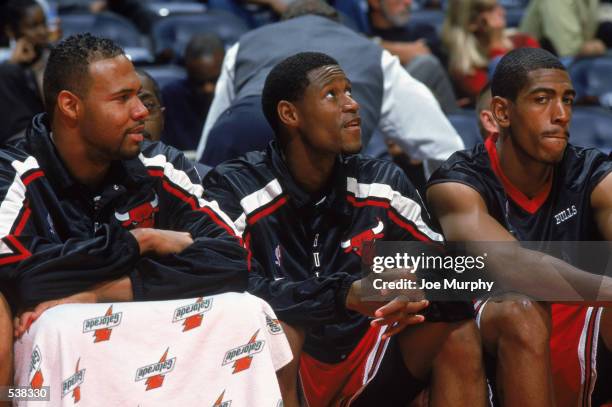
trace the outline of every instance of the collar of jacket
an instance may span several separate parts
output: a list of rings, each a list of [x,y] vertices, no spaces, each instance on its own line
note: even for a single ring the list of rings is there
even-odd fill
[[[68,171],[59,155],[50,135],[50,128],[47,113],[42,113],[34,116],[31,124],[26,133],[26,143],[31,153],[36,159],[40,167],[45,173],[46,178],[57,188],[67,190],[80,184],[76,181]],[[130,160],[116,161],[112,161],[109,174],[121,174],[121,178],[117,177],[112,177],[126,186],[137,185],[142,183],[144,179],[148,178],[147,172],[145,167],[138,157]]]
[[[294,206],[298,209],[307,208],[312,208],[316,206],[321,209],[329,209],[341,215],[350,216],[352,210],[346,198],[347,176],[355,176],[354,160],[350,160],[343,156],[339,155],[336,162],[332,177],[326,190],[317,195],[310,194],[299,187],[293,178],[288,168],[284,157],[275,141],[271,141],[267,150],[267,155],[274,173],[281,185],[283,190],[289,197]]]

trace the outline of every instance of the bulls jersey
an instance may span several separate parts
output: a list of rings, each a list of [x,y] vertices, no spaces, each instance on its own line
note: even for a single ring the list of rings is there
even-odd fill
[[[508,181],[501,171],[493,138],[489,138],[485,144],[479,144],[472,149],[456,153],[432,175],[428,185],[449,181],[463,183],[475,189],[484,200],[491,215],[520,241],[562,241],[601,240],[601,236],[595,224],[590,204],[591,192],[604,177],[612,171],[612,162],[607,156],[595,149],[588,149],[568,145],[562,160],[555,168],[552,186],[549,193],[545,191],[532,199],[528,198]]]
[[[305,351],[320,360],[333,363],[344,359],[356,345],[368,328],[369,322],[363,315],[347,311],[345,305],[347,293],[352,283],[361,278],[362,242],[376,240],[404,240],[439,241],[442,237],[428,226],[420,197],[400,169],[390,162],[354,156],[339,158],[328,186],[322,193],[313,196],[305,192],[295,182],[277,148],[273,142],[266,152],[249,153],[242,158],[224,163],[208,174],[204,182],[207,192],[234,221],[250,252],[254,263],[249,279],[249,290],[269,302],[281,320],[293,325],[308,328]]]
[[[561,162],[556,165],[551,188],[530,199],[510,183],[500,168],[494,137],[490,137],[484,144],[479,144],[472,149],[456,153],[432,175],[428,185],[445,182],[457,182],[470,186],[480,194],[486,204],[489,214],[521,241],[582,241],[603,240],[594,219],[590,203],[592,190],[612,171],[612,162],[609,157],[595,149],[582,148],[568,145]],[[610,378],[600,371],[598,376],[598,355],[611,353],[605,349],[598,351],[604,345],[598,338],[599,326],[602,316],[603,308],[552,304],[551,362],[556,402],[559,407],[589,406],[593,403],[604,400]],[[580,267],[579,257],[564,249],[564,260]],[[483,306],[478,308],[479,313],[483,311]]]
[[[25,139],[14,148],[0,150],[0,289],[10,297],[14,307],[16,300],[24,307],[81,292],[100,282],[117,279],[125,275],[130,276],[135,299],[155,299],[186,298],[229,291],[241,291],[246,288],[247,278],[246,252],[241,246],[232,222],[215,204],[203,200],[200,179],[190,162],[179,151],[159,143],[145,144],[142,153],[133,159],[112,162],[106,178],[94,189],[81,185],[67,170],[53,143],[44,114],[35,117]],[[140,254],[139,245],[129,230],[141,227],[185,231],[192,235],[194,243],[179,254],[160,257]]]

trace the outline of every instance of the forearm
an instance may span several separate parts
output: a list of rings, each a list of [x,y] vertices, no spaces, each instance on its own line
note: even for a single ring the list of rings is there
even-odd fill
[[[93,290],[96,296],[97,302],[101,303],[110,302],[126,302],[133,301],[134,299],[132,287],[132,283],[129,277],[127,276],[118,279],[103,283],[97,286]]]

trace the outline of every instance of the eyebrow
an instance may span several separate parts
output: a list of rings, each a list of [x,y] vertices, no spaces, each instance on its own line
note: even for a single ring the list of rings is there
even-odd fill
[[[537,93],[541,93],[554,94],[556,93],[554,89],[551,88],[539,87],[528,92],[528,96]],[[564,96],[566,94],[570,94],[575,97],[576,93],[577,92],[573,89],[568,89],[563,92]]]
[[[127,93],[131,93],[134,92],[134,88],[124,88],[122,89],[121,89],[112,93],[113,96],[116,96]],[[138,93],[142,91],[143,87],[141,85],[136,91],[136,93]]]

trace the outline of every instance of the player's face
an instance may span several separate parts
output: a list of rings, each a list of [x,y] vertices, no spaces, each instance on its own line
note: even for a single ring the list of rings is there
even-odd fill
[[[140,151],[140,144],[143,140],[143,133],[148,111],[139,98],[138,93],[141,87],[140,81],[131,63],[124,55],[97,61],[89,64],[89,88],[82,100],[83,114],[79,124],[81,137],[89,148],[88,153],[105,160],[127,159],[136,157]]]
[[[557,69],[539,69],[529,73],[527,85],[518,94],[515,102],[510,102],[508,111],[511,134],[516,145],[529,156],[539,162],[553,164],[561,160],[569,139],[569,125],[572,114],[572,106],[575,95],[568,72]]]
[[[359,105],[351,96],[351,84],[342,70],[338,65],[330,65],[315,69],[308,73],[309,83],[301,100],[295,103],[300,120],[300,126],[299,130],[305,143],[311,148],[324,152],[336,154],[340,153],[351,154],[358,153],[361,149],[361,132],[359,111]]]
[[[161,106],[159,99],[156,96],[153,82],[146,76],[139,75],[142,85],[142,87],[138,95],[140,99],[149,112],[149,115],[145,121],[144,137],[151,141],[159,141],[164,127],[164,112],[165,108]]]

